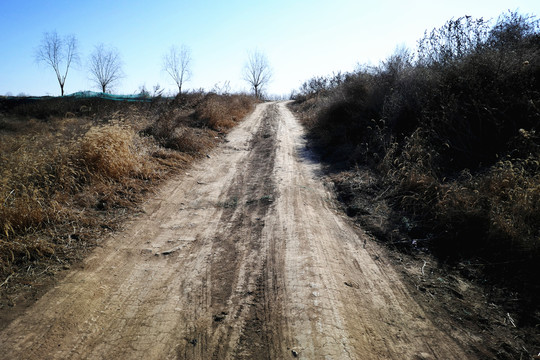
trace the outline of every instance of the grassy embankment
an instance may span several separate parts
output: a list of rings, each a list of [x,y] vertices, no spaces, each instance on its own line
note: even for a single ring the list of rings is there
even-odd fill
[[[377,67],[366,67],[349,74],[314,78],[304,84],[293,105],[309,132],[312,143],[331,168],[337,189],[349,215],[354,216],[378,238],[401,247],[427,249],[447,263],[461,267],[463,272],[518,292],[524,306],[521,321],[534,323],[538,315],[538,265],[540,261],[540,25],[535,18],[510,13],[490,22],[465,17],[451,21],[427,34],[419,41],[416,56],[402,48]]]
[[[249,96],[194,93],[180,96],[173,100],[155,99],[149,103],[131,103],[97,99],[52,98],[48,99],[0,98],[0,281],[3,291],[16,291],[16,287],[32,285],[36,276],[54,272],[61,267],[66,267],[95,244],[100,235],[117,227],[129,212],[134,210],[144,197],[162,181],[206,153],[220,141],[220,137],[251,111],[255,101]]]

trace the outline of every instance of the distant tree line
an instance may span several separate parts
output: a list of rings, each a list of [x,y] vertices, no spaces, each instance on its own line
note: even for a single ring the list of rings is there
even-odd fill
[[[56,31],[44,33],[34,57],[38,63],[44,63],[53,69],[57,77],[62,97],[64,94],[64,86],[70,69],[75,65],[80,63],[80,57],[78,41],[74,35],[61,36]],[[100,44],[95,47],[88,60],[88,72],[91,80],[103,93],[110,92],[124,76],[122,67],[123,63],[118,49]],[[162,68],[174,81],[178,88],[178,94],[182,93],[183,84],[191,79],[192,72],[191,68],[192,62],[191,49],[185,45],[178,47],[173,45],[163,57]],[[272,73],[266,55],[258,50],[250,53],[243,69],[243,79],[249,83],[255,97],[262,98],[264,89],[271,80]]]

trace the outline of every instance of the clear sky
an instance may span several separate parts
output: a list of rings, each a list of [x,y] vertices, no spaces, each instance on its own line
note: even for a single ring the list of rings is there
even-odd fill
[[[38,65],[34,59],[34,54],[44,32],[56,31],[60,35],[74,34],[78,38],[81,57],[80,65],[68,73],[65,88],[67,94],[82,90],[96,90],[88,75],[88,58],[95,45],[102,43],[118,48],[123,61],[125,77],[115,89],[114,93],[133,94],[144,84],[150,90],[156,83],[171,91],[175,89],[174,83],[162,69],[162,57],[171,45],[187,45],[192,51],[192,80],[184,84],[185,89],[211,89],[217,83],[229,81],[233,92],[249,88],[241,78],[241,71],[250,50],[257,49],[265,53],[273,70],[273,79],[267,90],[271,94],[287,94],[312,76],[330,74],[334,71],[352,71],[359,64],[377,64],[391,54],[399,44],[415,49],[417,40],[423,36],[424,31],[442,26],[447,20],[465,15],[487,19],[496,17],[507,10],[517,10],[523,14],[540,15],[540,0],[329,0],[284,0],[260,1],[254,0],[200,1],[168,0],[163,1],[109,0],[52,0],[46,1],[0,0],[0,94],[59,95],[60,89],[53,70],[45,65]]]

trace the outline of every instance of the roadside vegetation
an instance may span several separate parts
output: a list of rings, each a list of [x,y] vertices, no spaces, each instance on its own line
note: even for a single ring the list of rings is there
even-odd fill
[[[538,267],[540,260],[540,23],[535,17],[507,12],[491,22],[467,17],[450,20],[443,26],[425,34],[414,53],[401,48],[377,67],[362,67],[352,73],[313,78],[303,85],[292,106],[308,130],[311,144],[329,166],[338,193],[348,213],[379,239],[404,249],[427,251],[476,280],[504,288],[520,310],[520,323],[534,326],[540,322]]]
[[[160,182],[188,166],[193,160],[205,155],[222,140],[223,135],[252,110],[256,99],[243,95],[218,95],[211,93],[194,92],[181,94],[173,99],[155,98],[147,102],[130,102],[93,98],[0,98],[0,280],[1,306],[10,305],[11,301],[9,294],[34,285],[40,277],[52,274],[71,263],[95,245],[106,232],[116,229],[129,214],[134,214],[146,195],[154,191]]]

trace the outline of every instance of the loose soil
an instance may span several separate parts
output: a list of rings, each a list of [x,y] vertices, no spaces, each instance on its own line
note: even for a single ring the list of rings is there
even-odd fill
[[[144,211],[127,223],[123,232],[114,233],[34,304],[0,332],[0,354],[7,359],[416,359],[452,359],[493,358],[504,333],[484,335],[481,328],[462,324],[444,308],[433,288],[438,279],[434,267],[424,266],[416,259],[404,259],[381,247],[359,228],[352,225],[336,204],[330,183],[322,181],[320,165],[306,147],[303,130],[284,103],[267,103],[261,105],[227,136],[227,141],[183,176],[167,183],[156,196],[144,205]],[[456,277],[453,282],[463,287],[461,298],[469,286]],[[479,307],[489,304],[475,303]]]

